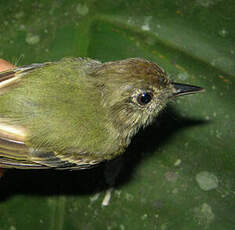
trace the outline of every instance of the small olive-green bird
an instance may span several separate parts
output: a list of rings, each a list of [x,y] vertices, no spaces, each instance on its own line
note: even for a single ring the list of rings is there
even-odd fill
[[[143,59],[136,58],[104,63],[87,58],[65,58],[57,62],[49,62],[14,68],[0,73],[0,167],[5,168],[40,169],[48,168],[61,169],[84,169],[106,160],[112,159],[123,153],[138,130],[150,124],[153,120],[164,107],[168,101],[177,96],[199,92],[203,88],[182,84],[173,83],[167,77],[165,72],[158,65]]]

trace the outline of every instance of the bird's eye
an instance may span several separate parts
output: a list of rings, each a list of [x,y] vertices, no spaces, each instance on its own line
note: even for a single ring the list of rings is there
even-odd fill
[[[150,92],[143,92],[137,96],[137,102],[141,105],[145,105],[149,103],[152,99],[153,98],[153,94]]]

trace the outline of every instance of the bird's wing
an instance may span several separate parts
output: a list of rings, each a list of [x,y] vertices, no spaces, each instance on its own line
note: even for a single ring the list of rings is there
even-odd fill
[[[25,74],[36,69],[46,65],[48,65],[52,62],[48,62],[44,63],[37,63],[25,66],[12,68],[8,70],[0,72],[0,95],[6,92],[12,88],[12,87],[16,86],[18,82],[22,79]]]
[[[27,146],[26,135],[27,131],[25,127],[18,126],[12,124],[10,119],[2,118],[0,113],[0,168],[8,168],[31,169],[46,169],[50,168],[61,169],[81,169],[90,168],[98,162],[90,162],[86,161],[81,158],[73,159],[69,157],[59,153],[51,151],[41,150],[35,150]],[[30,72],[37,68],[51,64],[49,63],[44,63],[40,64],[34,64],[17,68],[10,69],[6,71],[0,72],[0,96],[15,87],[19,83],[26,73]]]
[[[68,169],[73,170],[90,168],[99,162],[86,160],[84,157],[84,153],[73,152],[72,154],[61,154],[57,152],[53,151],[48,151],[45,149],[38,149],[40,150],[33,149],[27,146],[26,137],[26,130],[22,127],[14,125],[9,124],[9,122],[2,119],[0,119],[0,168],[8,168],[31,169],[46,169],[50,168],[59,169]],[[75,153],[77,157],[73,157]]]

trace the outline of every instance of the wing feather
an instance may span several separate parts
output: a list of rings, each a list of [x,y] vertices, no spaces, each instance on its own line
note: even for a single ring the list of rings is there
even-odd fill
[[[1,137],[1,132],[0,135],[0,167],[3,168],[49,168],[44,165],[39,164],[35,162],[30,161],[29,157],[28,156],[29,150],[27,146],[22,142],[17,141],[4,138]]]
[[[27,129],[21,126],[13,125],[10,119],[0,118],[0,168],[8,168],[31,169],[46,169],[50,168],[59,169],[83,169],[92,167],[98,163],[97,161],[89,161],[84,159],[84,154],[80,153],[77,154],[78,157],[71,156],[51,151],[48,151],[45,149],[34,150],[27,146],[26,142],[27,136]],[[16,86],[27,73],[43,66],[52,64],[48,62],[46,63],[38,64],[34,64],[26,66],[13,68],[6,71],[0,72],[0,95],[4,94]]]
[[[35,69],[51,64],[51,62],[47,62],[45,63],[33,64],[25,66],[13,68],[5,71],[0,72],[0,95],[4,94],[5,93],[9,90],[16,86],[17,84],[27,72],[33,71]]]
[[[60,169],[72,169],[74,170],[79,169],[83,169],[92,167],[98,162],[89,162],[82,158],[78,159],[74,159],[59,153],[51,151],[50,152],[45,149],[33,150],[35,149],[30,148],[26,145],[24,141],[19,141],[17,136],[14,138],[12,133],[10,139],[6,138],[5,132],[3,135],[0,129],[0,168],[8,168],[31,169],[45,169],[49,168]]]

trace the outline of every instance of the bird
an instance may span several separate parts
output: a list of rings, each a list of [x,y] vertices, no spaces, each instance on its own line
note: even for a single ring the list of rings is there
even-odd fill
[[[157,64],[142,58],[130,58],[122,60],[103,62],[89,58],[79,58],[67,57],[54,62],[37,63],[19,67],[15,67],[0,73],[0,168],[35,169],[50,169],[77,170],[90,168],[102,162],[113,159],[124,153],[134,136],[138,131],[152,123],[163,108],[173,99],[179,96],[202,92],[203,88],[186,84],[176,83],[171,81],[164,70]]]

